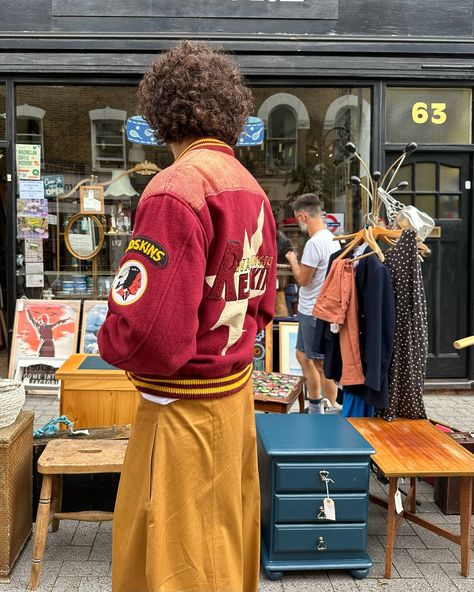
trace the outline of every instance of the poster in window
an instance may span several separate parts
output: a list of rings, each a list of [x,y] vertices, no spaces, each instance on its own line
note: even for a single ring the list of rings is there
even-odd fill
[[[48,203],[46,199],[17,199],[17,215],[20,217],[43,218],[48,218]]]
[[[107,301],[84,301],[80,346],[79,353],[92,354],[99,354],[97,339],[99,331],[105,319],[108,309]]]
[[[26,263],[38,263],[43,262],[43,243],[41,239],[25,239],[25,245],[24,250]]]
[[[39,180],[41,177],[41,145],[27,144],[16,144],[16,154],[17,174],[19,180]]]
[[[21,299],[17,301],[10,359],[9,378],[13,377],[18,364],[19,358],[53,358],[66,359],[71,355],[76,352],[81,302],[72,300],[33,300]]]
[[[28,238],[37,239],[35,238],[47,239],[49,235],[48,228],[48,222],[47,218],[27,217],[19,216],[17,219],[17,238],[20,239],[30,239]]]
[[[43,182],[41,181],[19,180],[19,195],[20,199],[27,200],[40,200],[44,199],[44,189]]]

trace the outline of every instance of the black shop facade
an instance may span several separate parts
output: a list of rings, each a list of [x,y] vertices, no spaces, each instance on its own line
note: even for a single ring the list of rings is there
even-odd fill
[[[139,197],[154,171],[168,166],[172,160],[164,147],[129,142],[126,122],[136,114],[135,97],[138,80],[155,55],[185,38],[203,40],[232,51],[243,68],[254,95],[254,113],[264,124],[264,141],[256,146],[236,146],[236,155],[266,189],[278,224],[301,249],[304,239],[292,220],[291,201],[296,194],[313,190],[321,195],[335,232],[349,233],[362,227],[364,210],[360,194],[349,181],[353,174],[363,178],[367,174],[343,147],[351,141],[371,171],[385,171],[409,142],[415,141],[419,148],[406,159],[393,182],[407,181],[407,186],[393,195],[402,203],[414,205],[434,218],[436,227],[426,242],[433,255],[422,264],[429,311],[430,347],[428,378],[436,388],[469,389],[474,378],[474,354],[453,349],[453,340],[474,333],[473,266],[473,178],[472,101],[474,74],[473,2],[465,0],[450,5],[440,0],[402,1],[389,5],[361,0],[219,0],[171,2],[42,0],[34,2],[5,0],[0,8],[0,279],[7,332],[12,335],[17,298],[105,299],[132,229],[131,222]],[[98,217],[104,232],[104,242],[94,262],[72,257],[64,242],[68,222],[80,209],[80,192],[73,189],[85,178],[98,184],[116,179],[104,192],[104,207]],[[36,157],[36,174],[45,180],[46,212],[19,211],[19,176],[28,181]],[[23,183],[24,198],[35,197]]]

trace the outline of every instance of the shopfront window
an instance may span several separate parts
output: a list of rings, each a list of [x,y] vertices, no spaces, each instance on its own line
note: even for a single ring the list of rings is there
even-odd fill
[[[359,228],[362,224],[360,195],[355,191],[350,183],[350,176],[356,175],[362,178],[367,175],[366,171],[348,155],[343,146],[350,141],[355,144],[364,161],[370,166],[371,122],[371,94],[369,88],[254,88],[255,115],[261,118],[265,125],[265,140],[263,146],[237,148],[236,155],[259,181],[269,197],[278,222],[284,231],[302,246],[304,240],[293,218],[291,203],[297,195],[309,192],[317,193],[323,200],[327,214],[338,215],[327,218],[331,228],[340,233]]]
[[[420,144],[471,144],[471,117],[472,93],[471,89],[453,88],[388,88],[386,96],[386,142],[397,144],[405,144],[414,141]]]
[[[18,296],[86,299],[105,298],[131,235],[137,203],[143,190],[155,172],[171,164],[173,158],[166,148],[129,142],[125,131],[127,119],[136,115],[136,87],[72,85],[53,86],[19,85],[16,90],[17,102],[17,184],[18,211],[17,254]],[[265,122],[265,139],[262,145],[236,148],[236,156],[258,180],[268,195],[278,223],[301,247],[304,239],[294,221],[291,203],[298,194],[314,192],[322,197],[326,211],[336,216],[327,219],[334,231],[344,232],[359,228],[362,222],[361,199],[350,183],[350,175],[366,176],[366,172],[343,150],[346,142],[353,141],[365,162],[370,162],[370,88],[265,88],[253,88],[256,108],[254,114]],[[76,218],[86,212],[91,218]]]
[[[5,88],[5,84],[0,82],[0,140],[5,140],[6,122],[6,109]]]
[[[18,296],[26,295],[31,298],[47,297],[81,299],[105,298],[129,240],[137,204],[143,189],[156,171],[169,165],[173,160],[165,148],[132,144],[126,139],[125,128],[126,119],[136,114],[136,88],[131,86],[17,86],[17,194],[18,202],[17,260]],[[88,218],[74,218],[82,212],[88,212]],[[150,170],[140,164],[146,161],[153,164]],[[39,167],[34,159],[40,154]],[[138,165],[141,171],[129,171]]]

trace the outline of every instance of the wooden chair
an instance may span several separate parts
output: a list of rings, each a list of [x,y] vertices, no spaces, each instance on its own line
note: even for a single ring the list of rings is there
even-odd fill
[[[54,440],[48,444],[38,460],[38,471],[43,475],[43,479],[36,522],[34,537],[33,555],[29,590],[35,590],[38,586],[46,544],[49,524],[52,523],[52,533],[58,530],[60,520],[99,521],[113,520],[113,512],[93,511],[70,512],[66,513],[61,512],[62,494],[62,476],[66,474],[121,473],[125,456],[128,440]]]

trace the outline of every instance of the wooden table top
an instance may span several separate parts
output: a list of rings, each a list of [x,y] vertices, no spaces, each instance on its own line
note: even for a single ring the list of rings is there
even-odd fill
[[[87,376],[97,376],[99,373],[101,377],[117,377],[122,376],[126,379],[125,371],[117,368],[97,369],[81,369],[79,368],[86,358],[93,357],[98,357],[97,355],[87,354],[73,354],[68,358],[56,372],[56,377],[61,380],[68,377]]]
[[[397,419],[391,423],[379,418],[348,418],[349,422],[373,447],[377,452],[371,457],[384,474],[389,477],[446,476],[474,476],[474,456],[459,444],[436,428],[427,420]]]

